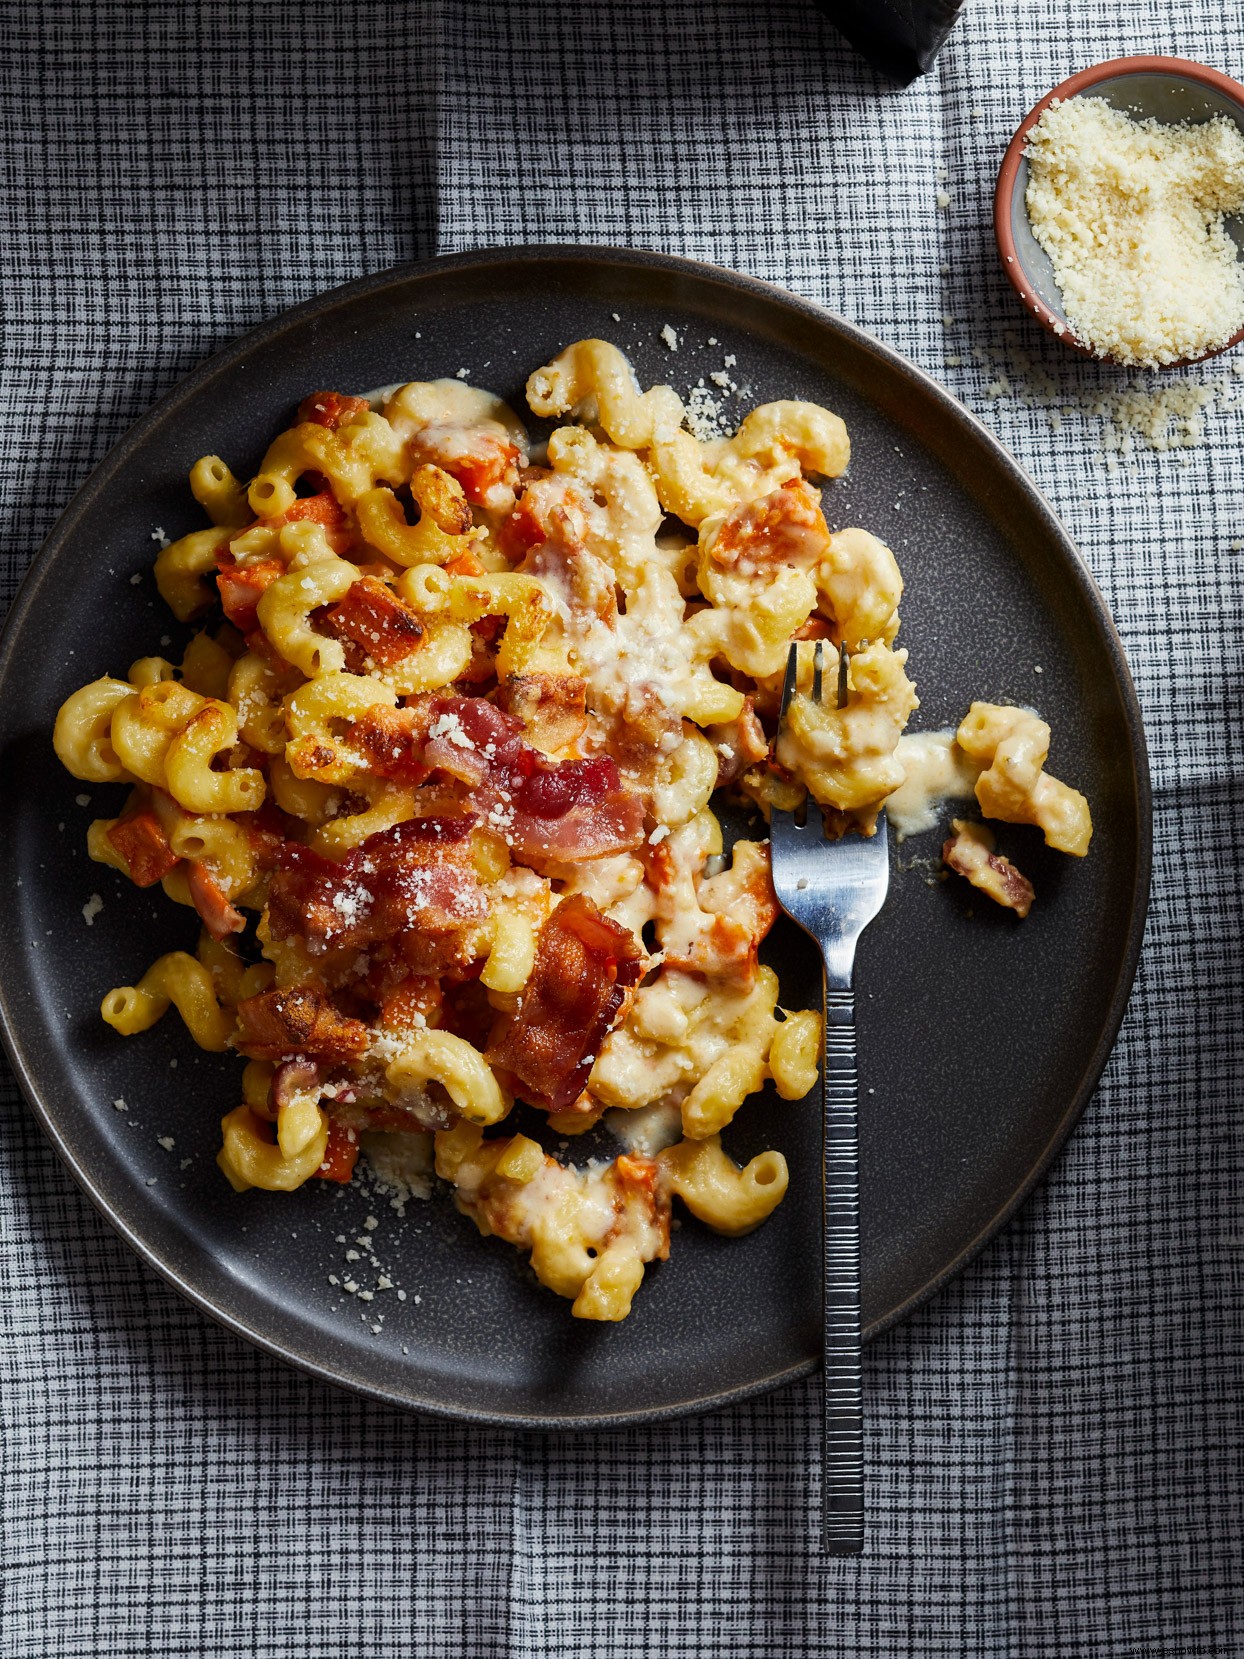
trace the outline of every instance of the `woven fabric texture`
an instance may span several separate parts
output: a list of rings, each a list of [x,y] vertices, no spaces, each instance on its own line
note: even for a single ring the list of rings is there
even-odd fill
[[[1128,1017],[1100,1090],[1048,1183],[965,1275],[867,1354],[870,1551],[858,1564],[819,1558],[813,1493],[818,1395],[815,1380],[702,1420],[587,1439],[483,1432],[402,1415],[319,1387],[216,1329],[136,1261],[77,1192],[9,1083],[0,1101],[1,1659],[127,1659],[150,1655],[339,1659],[705,1659],[719,1655],[1116,1659],[1227,1659],[1244,1651],[1244,1217],[1242,913],[1235,838],[1244,802],[1239,664],[1244,615],[1244,424],[1231,357],[1167,377],[1205,389],[1204,442],[1189,449],[1108,453],[1129,431],[1114,372],[1074,359],[1024,321],[998,269],[988,222],[991,181],[1008,134],[1041,92],[1079,67],[1128,52],[1169,51],[1244,72],[1244,5],[1075,4],[1057,18],[1035,0],[973,0],[930,74],[903,93],[874,75],[804,0],[628,0],[610,5],[147,6],[2,0],[0,527],[6,599],[58,510],[108,447],[176,378],[236,332],[327,286],[408,258],[500,242],[569,240],[657,247],[757,273],[843,312],[938,376],[1015,451],[1062,514],[1115,611],[1147,716],[1156,797],[1157,859],[1147,944]]]

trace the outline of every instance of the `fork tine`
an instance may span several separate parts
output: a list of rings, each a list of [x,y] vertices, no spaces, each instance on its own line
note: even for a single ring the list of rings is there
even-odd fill
[[[784,721],[792,698],[795,692],[798,662],[798,650],[796,642],[792,641],[789,650],[781,700],[779,722]]]
[[[837,707],[841,709],[847,707],[849,699],[848,680],[849,655],[844,641],[839,648],[838,682],[837,697]]]
[[[822,697],[822,689],[824,654],[823,641],[817,640],[814,648],[813,663],[812,699],[815,703],[820,704]]]

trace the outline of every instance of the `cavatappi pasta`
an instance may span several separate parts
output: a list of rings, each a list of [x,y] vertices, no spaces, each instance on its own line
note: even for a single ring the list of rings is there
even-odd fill
[[[777,979],[757,953],[777,914],[765,840],[738,840],[727,857],[712,800],[724,789],[766,811],[813,796],[836,827],[867,832],[905,772],[894,750],[917,700],[896,640],[902,583],[892,552],[864,529],[828,526],[815,482],[843,472],[850,452],[842,420],[816,405],[781,401],[752,410],[732,439],[697,440],[671,387],[642,391],[618,349],[595,339],[574,343],[527,382],[532,412],[561,422],[538,453],[511,409],[460,380],[410,384],[375,402],[327,391],[309,396],[246,483],[215,455],[193,465],[190,489],[212,522],[160,551],[154,579],[178,621],[198,627],[178,664],[148,657],[69,696],[56,719],[55,750],[75,777],[128,789],[117,816],[90,825],[90,855],[198,913],[199,948],[162,955],[135,985],[108,990],[100,1012],[122,1036],[146,1030],[174,1006],[200,1046],[246,1057],[238,1103],[223,1115],[220,1168],[235,1189],[291,1190],[314,1178],[349,1181],[364,1130],[434,1139],[435,1169],[478,1228],[529,1252],[537,1277],[587,1319],[623,1319],[648,1263],[668,1255],[672,1199],[723,1234],[748,1232],[782,1201],[789,1173],[776,1150],[735,1165],[719,1137],[762,1084],[795,1101],[814,1086],[822,1044],[819,1014],[779,1008]],[[1042,826],[1051,844],[1082,853],[1090,830],[1084,799],[1043,773],[1050,731],[1027,711],[975,704],[959,733],[985,813]],[[505,1123],[516,1100],[543,1112],[556,1138],[593,1127],[608,1107],[680,1123],[669,1144],[575,1167]],[[849,655],[847,706],[819,709],[807,696],[814,642]],[[773,743],[782,675],[791,639],[800,640],[800,686],[781,742]]]

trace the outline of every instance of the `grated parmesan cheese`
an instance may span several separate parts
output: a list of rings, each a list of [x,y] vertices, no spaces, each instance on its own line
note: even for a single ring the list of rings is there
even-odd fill
[[[1244,326],[1244,271],[1223,218],[1244,211],[1244,134],[1222,115],[1200,124],[1165,125],[1151,119],[1138,121],[1096,97],[1052,102],[1028,134],[1029,181],[1025,201],[1032,232],[1052,263],[1069,322],[1078,336],[1095,354],[1123,364],[1155,367],[1202,355],[1221,346]]]

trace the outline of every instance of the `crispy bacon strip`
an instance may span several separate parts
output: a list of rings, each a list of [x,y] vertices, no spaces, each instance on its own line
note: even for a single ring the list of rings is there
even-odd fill
[[[733,721],[709,727],[706,734],[716,749],[718,760],[717,788],[724,787],[734,782],[741,773],[758,761],[765,759],[769,752],[768,739],[755,712],[754,697],[747,696],[740,714]]]
[[[471,787],[471,802],[486,826],[501,833],[517,859],[537,869],[551,863],[604,856],[636,847],[643,837],[643,806],[639,797],[623,788],[616,763],[608,756],[552,761],[520,739],[521,722],[482,698],[439,698],[434,700],[423,761],[442,767]]]
[[[107,831],[107,838],[126,865],[131,879],[137,886],[145,888],[156,884],[179,863],[178,856],[173,853],[156,814],[147,807],[124,815]]]
[[[467,815],[455,818],[418,817],[371,836],[339,861],[331,861],[296,843],[288,843],[268,888],[268,925],[274,939],[301,938],[313,954],[335,946],[360,950],[377,942],[395,941],[414,972],[439,972],[455,963],[462,931],[484,918],[487,902],[473,863],[469,836],[475,817]]]
[[[340,1062],[357,1057],[368,1045],[368,1030],[361,1021],[341,1015],[323,992],[305,986],[269,991],[241,1001],[237,1007],[238,1029],[235,1046],[252,1059],[277,1061],[295,1055]]]
[[[332,391],[320,391],[307,396],[299,406],[297,413],[297,421],[317,424],[333,431],[368,412],[370,405],[366,399],[347,395]]]
[[[985,825],[956,819],[952,821],[953,837],[946,840],[942,850],[943,863],[1003,907],[1011,909],[1021,918],[1026,917],[1035,898],[1034,887],[1005,856],[994,852],[995,838]]]
[[[643,805],[638,796],[622,788],[617,764],[609,757],[599,756],[537,768],[512,785],[508,793],[513,816],[502,805],[498,824],[517,858],[536,869],[573,860],[588,860],[635,848],[643,839]]]
[[[378,667],[387,668],[409,655],[421,645],[424,629],[414,611],[399,599],[385,583],[372,576],[365,576],[353,583],[342,599],[317,615],[317,620],[325,632],[335,638],[352,642]]]
[[[521,724],[482,697],[431,697],[426,704],[426,739],[423,752],[424,764],[442,769],[476,789],[504,771],[523,746],[519,737]]]
[[[486,1057],[515,1079],[517,1091],[533,1105],[553,1113],[570,1108],[582,1093],[601,1043],[621,1014],[629,989],[642,976],[644,956],[641,946],[627,929],[601,914],[590,900],[576,894],[563,900],[541,929],[533,971],[513,1014],[503,1015],[494,1027]]]

